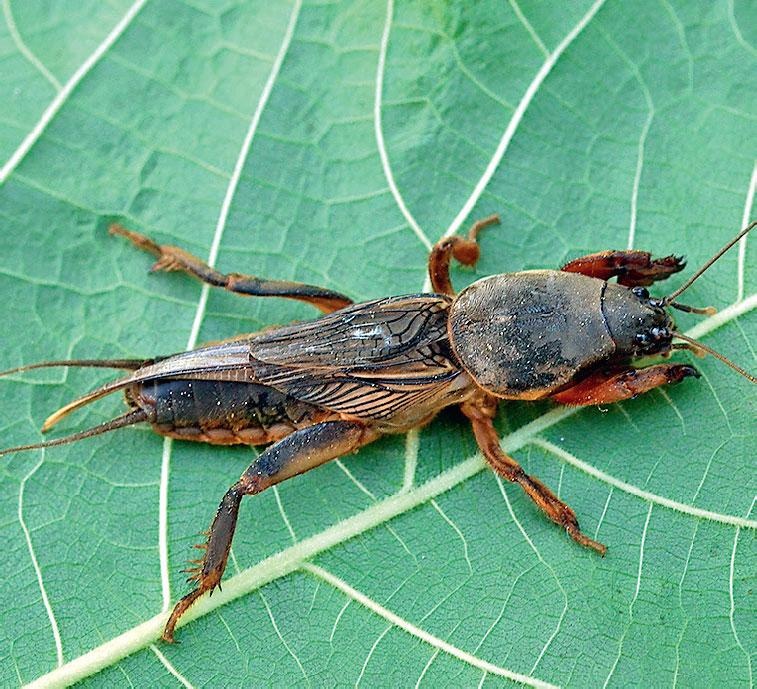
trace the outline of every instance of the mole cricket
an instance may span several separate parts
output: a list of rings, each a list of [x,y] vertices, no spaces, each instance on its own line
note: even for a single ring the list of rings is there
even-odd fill
[[[396,296],[354,304],[349,297],[325,288],[234,273],[224,275],[178,247],[158,244],[143,235],[113,224],[109,231],[157,257],[153,270],[179,271],[237,294],[289,298],[312,304],[325,314],[315,320],[264,330],[162,358],[48,361],[15,368],[0,375],[57,365],[123,369],[131,372],[65,405],[43,422],[44,433],[74,410],[121,389],[129,411],[101,425],[61,438],[2,450],[1,454],[65,444],[145,421],[160,435],[214,444],[268,445],[223,496],[204,543],[196,546],[205,552],[188,571],[195,588],[176,603],[161,636],[172,643],[177,622],[198,597],[220,585],[229,554],[241,499],[366,445],[385,434],[402,433],[429,422],[443,408],[455,404],[470,421],[477,444],[490,467],[504,479],[519,484],[537,506],[579,544],[604,555],[607,547],[582,533],[574,511],[502,450],[493,423],[499,400],[552,400],[563,405],[597,405],[627,400],[654,388],[700,375],[692,365],[676,363],[633,364],[646,356],[668,356],[677,348],[711,354],[754,383],[757,379],[707,346],[677,331],[669,308],[709,316],[715,309],[690,307],[675,300],[734,244],[757,225],[753,221],[669,296],[651,297],[646,287],[684,269],[683,257],[657,258],[638,250],[605,251],[574,259],[559,269],[530,270],[486,277],[455,293],[448,273],[452,258],[470,266],[478,260],[477,232],[499,221],[496,214],[474,224],[466,238],[454,235],[436,243],[427,263],[434,292]]]

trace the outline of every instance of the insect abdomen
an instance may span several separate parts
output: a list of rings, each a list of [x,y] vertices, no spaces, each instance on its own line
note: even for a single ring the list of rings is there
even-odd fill
[[[157,433],[177,438],[220,444],[262,444],[278,440],[295,430],[321,421],[330,414],[313,405],[301,402],[268,386],[251,383],[207,380],[165,379],[145,382],[128,392],[128,398],[148,413],[148,418]]]

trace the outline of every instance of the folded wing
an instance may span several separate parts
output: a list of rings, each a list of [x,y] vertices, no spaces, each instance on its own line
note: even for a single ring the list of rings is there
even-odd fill
[[[366,418],[388,418],[434,397],[460,373],[450,349],[447,334],[447,317],[450,300],[436,295],[423,294],[389,298],[355,305],[313,321],[277,329],[253,338],[249,352],[255,361],[255,377],[257,381],[274,387],[299,399],[340,412]]]
[[[438,295],[420,294],[376,300],[351,306],[318,319],[240,337],[157,360],[140,368],[130,375],[111,382],[69,403],[49,417],[43,428],[47,430],[69,413],[93,401],[130,385],[161,378],[199,379],[257,383],[271,386],[298,399],[340,412],[366,418],[388,418],[438,395],[461,371],[450,348],[447,333],[447,319],[450,299]]]

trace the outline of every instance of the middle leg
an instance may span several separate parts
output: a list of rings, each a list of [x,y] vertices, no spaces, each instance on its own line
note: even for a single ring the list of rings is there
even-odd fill
[[[581,531],[574,511],[539,480],[528,475],[514,459],[502,451],[499,438],[493,424],[493,419],[496,414],[497,399],[488,395],[484,398],[461,404],[461,409],[471,422],[476,440],[486,460],[496,473],[507,480],[518,484],[541,510],[554,522],[563,527],[571,538],[581,545],[594,550],[604,557],[606,550],[606,546],[590,538]]]

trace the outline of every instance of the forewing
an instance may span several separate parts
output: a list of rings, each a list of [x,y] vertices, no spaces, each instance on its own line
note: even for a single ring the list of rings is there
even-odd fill
[[[272,386],[295,397],[333,410],[366,418],[388,418],[434,397],[460,372],[448,343],[447,320],[450,299],[428,294],[389,298],[355,305],[313,321],[277,329],[254,338],[249,349],[254,362],[256,381]]]
[[[75,409],[128,385],[161,378],[199,379],[257,383],[268,385],[294,397],[332,410],[366,418],[388,418],[432,398],[459,373],[447,337],[447,319],[450,300],[436,295],[410,295],[367,302],[349,307],[315,320],[275,329],[260,334],[244,336],[166,357],[139,369],[131,375],[112,382],[68,404],[54,415],[53,423]]]
[[[435,295],[422,294],[388,298],[357,304],[312,321],[294,324],[257,335],[251,343],[251,355],[259,361],[275,365],[312,368],[322,366],[329,368],[339,367],[381,369],[394,365],[425,366],[434,364],[421,358],[420,351],[425,343],[446,337],[447,314],[450,302],[446,298]]]

